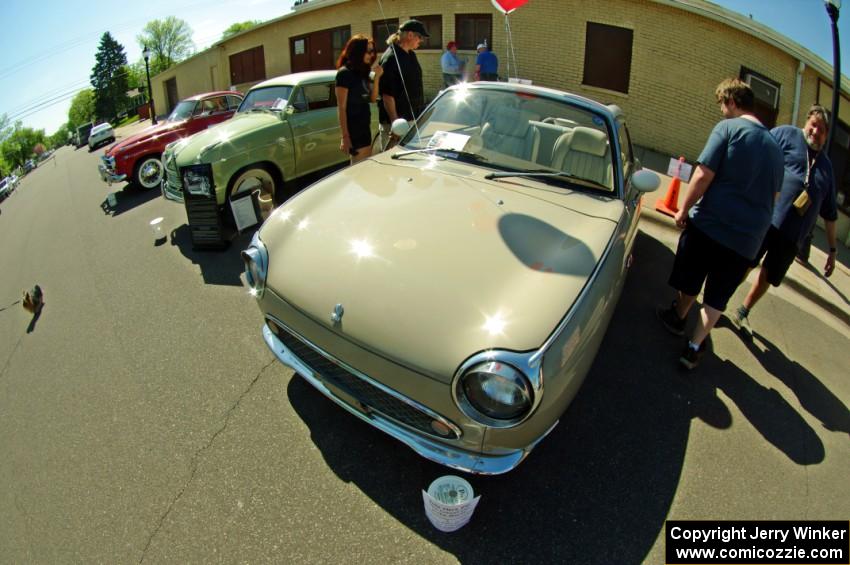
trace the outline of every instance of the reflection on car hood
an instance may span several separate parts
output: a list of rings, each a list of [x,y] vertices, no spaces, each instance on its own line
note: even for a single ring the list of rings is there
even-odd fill
[[[344,306],[344,318],[337,331],[377,352],[449,382],[456,367],[471,354],[491,347],[522,351],[536,349],[545,341],[575,300],[605,249],[623,209],[621,201],[596,198],[574,192],[557,194],[536,189],[517,190],[514,183],[482,180],[483,169],[446,162],[445,167],[476,172],[465,177],[434,168],[422,168],[422,162],[401,164],[380,158],[357,165],[317,183],[282,207],[264,224],[259,235],[270,250],[268,288],[324,325],[332,328],[331,315],[336,303]]]
[[[235,114],[232,118],[198,133],[186,139],[178,149],[177,153],[178,165],[183,166],[194,162],[203,150],[218,146],[225,150],[229,142],[239,137],[244,133],[275,124],[281,124],[280,118],[275,114],[264,112],[253,112],[251,113]]]
[[[178,122],[163,122],[156,125],[152,125],[137,133],[120,141],[110,147],[107,151],[107,155],[112,155],[129,147],[148,140],[154,137],[169,134],[178,133],[185,128],[186,121]]]

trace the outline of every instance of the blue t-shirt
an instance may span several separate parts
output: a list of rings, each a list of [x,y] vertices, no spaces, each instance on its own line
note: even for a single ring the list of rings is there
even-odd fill
[[[495,74],[498,70],[498,60],[495,54],[486,49],[477,55],[476,65],[480,65],[480,73],[485,74]]]
[[[784,154],[784,178],[780,195],[775,206],[772,223],[786,238],[799,246],[802,239],[810,232],[819,214],[826,220],[834,222],[837,218],[836,190],[831,162],[826,152],[810,153],[802,130],[793,126],[780,126],[770,131]],[[801,194],[806,174],[810,166],[808,191],[811,204],[802,217],[793,206],[794,200]],[[811,157],[814,157],[814,164],[810,165]]]
[[[443,73],[448,74],[459,74],[463,71],[464,61],[460,59],[450,51],[445,51],[441,57],[441,68]]]
[[[771,224],[775,194],[780,191],[783,175],[783,163],[782,152],[774,139],[763,125],[744,118],[733,118],[720,121],[714,128],[697,162],[714,171],[715,176],[701,199],[692,208],[689,215],[694,226],[715,241],[749,259],[754,259]]]

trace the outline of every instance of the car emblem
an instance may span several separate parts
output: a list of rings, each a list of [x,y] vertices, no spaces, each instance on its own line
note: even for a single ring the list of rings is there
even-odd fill
[[[333,311],[331,315],[331,319],[333,323],[340,323],[344,314],[344,308],[342,304],[336,304]]]

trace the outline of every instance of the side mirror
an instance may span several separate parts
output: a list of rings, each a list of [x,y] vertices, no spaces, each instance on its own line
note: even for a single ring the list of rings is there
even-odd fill
[[[408,132],[410,128],[409,124],[406,120],[402,118],[398,118],[392,123],[391,128],[391,132],[395,135],[400,138],[404,137]]]
[[[660,185],[660,177],[655,172],[648,170],[639,170],[632,175],[631,180],[631,185],[640,192],[647,193],[655,191]]]

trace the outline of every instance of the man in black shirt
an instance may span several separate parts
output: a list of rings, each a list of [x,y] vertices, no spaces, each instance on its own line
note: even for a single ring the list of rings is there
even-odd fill
[[[383,70],[379,85],[379,92],[381,99],[378,103],[382,147],[387,148],[390,135],[390,128],[393,121],[401,117],[410,122],[413,121],[424,107],[424,93],[421,68],[414,51],[421,43],[423,37],[430,37],[421,21],[413,19],[403,23],[398,32],[390,36],[387,49],[379,59]]]

